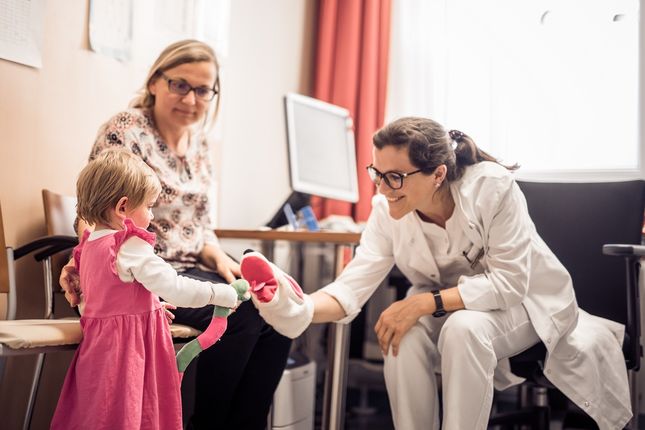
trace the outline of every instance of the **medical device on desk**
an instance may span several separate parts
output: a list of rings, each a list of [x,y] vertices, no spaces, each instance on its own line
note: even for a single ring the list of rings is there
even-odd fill
[[[310,204],[311,195],[351,202],[358,202],[358,187],[353,122],[348,110],[310,97],[290,93],[284,97],[290,175],[291,193],[285,202],[281,204],[275,215],[266,225],[273,229],[289,223],[283,208],[288,204],[292,212],[296,214]],[[314,226],[309,216],[309,226]],[[307,221],[307,212],[302,216]]]

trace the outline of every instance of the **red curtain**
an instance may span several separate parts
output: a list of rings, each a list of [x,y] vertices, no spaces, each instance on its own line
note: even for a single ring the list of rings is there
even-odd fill
[[[372,142],[372,134],[382,126],[384,118],[388,63],[391,4],[391,0],[320,0],[319,5],[317,46],[314,85],[314,97],[321,100],[347,108],[354,119],[359,190],[360,200],[355,204],[327,199],[314,198],[312,204],[319,219],[332,214],[352,216],[357,222],[367,220],[371,207],[371,198],[374,193],[374,187],[365,172],[365,167],[371,162]]]

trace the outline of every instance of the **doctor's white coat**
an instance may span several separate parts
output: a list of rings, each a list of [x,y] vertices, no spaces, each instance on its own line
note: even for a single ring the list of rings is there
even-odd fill
[[[456,204],[453,215],[462,227],[471,244],[463,250],[471,261],[481,255],[477,266],[481,274],[459,277],[458,288],[467,309],[485,311],[504,309],[520,304],[524,306],[537,333],[548,350],[544,373],[549,380],[596,421],[601,429],[621,429],[631,418],[630,396],[625,365],[621,347],[625,330],[620,324],[590,315],[578,308],[571,279],[567,271],[539,236],[528,213],[525,198],[509,172],[497,163],[483,162],[467,168],[462,178],[449,186]],[[438,288],[454,287],[441,284],[440,274],[426,242],[418,219],[411,213],[398,220],[389,217],[387,201],[378,194],[373,200],[373,208],[355,256],[340,276],[323,290],[338,300],[348,316],[339,322],[350,322],[395,264],[414,286],[434,285]],[[496,388],[505,388],[508,377],[503,376],[505,366],[500,366],[496,375]]]

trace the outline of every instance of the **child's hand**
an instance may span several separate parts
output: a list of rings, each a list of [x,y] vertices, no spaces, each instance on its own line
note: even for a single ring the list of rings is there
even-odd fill
[[[166,302],[161,302],[161,304],[164,309],[165,315],[169,324],[172,324],[173,320],[174,320],[175,316],[171,311],[177,309],[176,306]]]
[[[234,308],[230,308],[232,312],[235,312],[240,305],[245,301],[249,300],[251,297],[250,287],[247,281],[243,279],[236,279],[231,285],[235,290],[237,292],[238,298],[237,302]]]
[[[80,279],[78,271],[74,264],[74,260],[71,260],[62,268],[59,280],[61,287],[65,293],[65,299],[69,302],[71,307],[74,307],[80,304],[81,300]]]

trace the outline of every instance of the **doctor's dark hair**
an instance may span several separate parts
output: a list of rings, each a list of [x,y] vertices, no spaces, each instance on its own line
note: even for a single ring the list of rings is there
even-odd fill
[[[510,170],[516,170],[520,165],[507,166],[502,164],[494,157],[479,148],[469,136],[457,130],[446,131],[442,125],[428,118],[412,117],[403,117],[388,124],[376,132],[373,138],[373,144],[378,150],[386,146],[394,146],[398,148],[408,148],[409,157],[412,164],[424,173],[430,174],[439,166],[443,164],[447,166],[447,181],[451,182],[460,178],[463,174],[466,167],[483,161],[489,161],[497,163]]]

